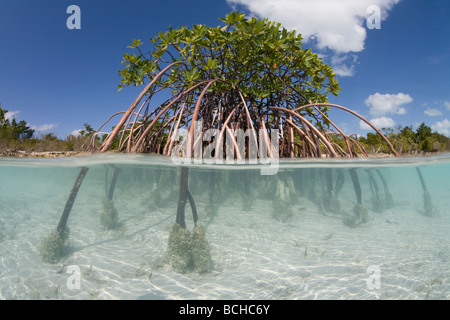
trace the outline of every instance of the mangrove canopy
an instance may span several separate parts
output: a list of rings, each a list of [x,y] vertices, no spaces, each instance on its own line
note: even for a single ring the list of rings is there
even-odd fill
[[[183,27],[162,32],[150,40],[151,47],[146,52],[142,40],[134,40],[130,48],[133,53],[126,53],[123,60],[124,68],[118,72],[121,77],[120,90],[128,86],[144,86],[141,93],[127,110],[112,115],[100,128],[97,134],[104,134],[103,144],[98,150],[102,152],[114,149],[123,152],[143,152],[170,155],[178,140],[180,129],[193,135],[200,123],[202,132],[212,129],[218,130],[219,135],[215,140],[216,144],[224,143],[224,137],[238,130],[246,131],[250,129],[266,134],[256,135],[255,139],[264,139],[269,146],[271,141],[276,138],[280,157],[303,157],[340,156],[353,157],[359,154],[366,155],[364,148],[357,140],[348,136],[333,123],[328,116],[329,108],[337,108],[367,122],[386,141],[392,152],[396,152],[382,133],[365,119],[347,108],[327,103],[329,94],[338,95],[340,88],[334,72],[316,53],[302,47],[302,36],[293,30],[289,31],[280,24],[265,19],[247,18],[240,12],[232,12],[221,19],[222,24],[216,27],[195,24],[191,28]],[[101,128],[117,116],[122,116],[111,132],[100,132]],[[248,145],[246,150],[236,153],[236,158],[248,156]],[[189,148],[193,150],[199,142],[192,139]],[[343,147],[336,143],[336,139],[344,141]]]

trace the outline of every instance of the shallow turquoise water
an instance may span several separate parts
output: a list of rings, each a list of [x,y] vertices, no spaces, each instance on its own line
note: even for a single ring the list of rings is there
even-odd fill
[[[261,165],[189,165],[189,187],[198,211],[198,224],[204,226],[211,251],[211,268],[207,273],[177,272],[165,260],[170,230],[175,221],[180,187],[181,167],[166,158],[151,156],[99,155],[61,159],[0,159],[0,298],[9,299],[450,299],[450,155],[426,158],[281,161],[276,175],[261,175]],[[43,262],[38,245],[57,226],[81,166],[88,169],[72,207],[68,221],[70,235],[60,259],[53,263]],[[100,219],[114,169],[120,169],[112,200],[118,213],[118,221],[114,228],[106,229]],[[361,189],[360,205],[368,211],[363,219],[353,214],[359,199],[351,176],[357,176]],[[189,202],[186,206],[186,224],[189,231],[195,227]]]

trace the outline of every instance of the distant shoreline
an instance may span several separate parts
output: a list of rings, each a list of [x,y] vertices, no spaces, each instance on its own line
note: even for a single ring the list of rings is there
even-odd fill
[[[4,157],[19,158],[64,158],[78,156],[87,156],[95,154],[84,151],[51,151],[39,152],[31,151],[9,150],[0,151],[0,158]],[[409,153],[402,154],[397,158],[419,157],[423,157],[434,156],[447,153],[449,152],[411,152]],[[395,155],[387,153],[373,153],[369,154],[367,158],[395,158]],[[366,158],[362,156],[358,158]]]
[[[0,151],[0,157],[24,158],[63,158],[77,156],[88,155],[92,153],[87,152],[73,151],[51,151],[41,152],[13,150],[7,150],[5,151]]]

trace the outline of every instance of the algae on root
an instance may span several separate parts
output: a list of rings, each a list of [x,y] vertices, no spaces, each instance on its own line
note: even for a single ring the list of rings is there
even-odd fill
[[[206,216],[210,217],[214,217],[217,213],[217,207],[214,203],[212,199],[208,197],[208,199],[206,199],[205,204],[204,211],[205,209]]]
[[[293,216],[292,207],[288,202],[281,199],[277,197],[272,200],[272,217],[273,217],[278,221],[282,222],[286,222]]]
[[[112,229],[116,227],[118,220],[118,212],[114,205],[113,200],[105,200],[103,203],[103,210],[100,217],[100,222],[104,227],[108,229]]]
[[[61,231],[56,230],[52,231],[48,237],[42,240],[40,247],[40,253],[42,258],[44,262],[50,263],[54,263],[58,261],[62,256],[64,252],[64,245],[67,240],[69,236],[69,228],[66,228]]]
[[[186,229],[181,227],[179,224],[175,223],[172,227],[169,236],[167,254],[167,259],[170,266],[175,270],[180,273],[184,273],[192,269],[193,264],[192,260],[191,249],[191,233]]]
[[[191,245],[191,252],[193,263],[193,268],[195,272],[201,273],[210,271],[211,267],[211,262],[212,260],[210,252],[210,247],[206,237],[206,234],[203,226],[199,226],[194,229],[192,234]]]
[[[201,226],[195,228],[192,233],[186,229],[175,223],[172,227],[169,237],[166,258],[169,265],[176,271],[180,273],[193,272],[197,272],[201,273],[210,271],[212,262],[209,244],[206,238],[206,234],[204,228]]]
[[[360,224],[368,222],[369,217],[367,208],[363,205],[363,204],[360,203],[356,204],[353,211],[353,215],[349,216],[344,219],[344,224],[352,228],[354,228],[360,225]]]
[[[372,210],[375,212],[380,213],[384,211],[386,207],[385,204],[384,199],[379,195],[373,195],[371,199]]]

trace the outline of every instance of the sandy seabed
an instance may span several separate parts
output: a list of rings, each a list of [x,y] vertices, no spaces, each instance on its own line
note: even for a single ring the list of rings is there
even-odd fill
[[[206,229],[214,266],[211,272],[200,274],[193,273],[179,274],[161,261],[167,248],[169,232],[175,219],[176,201],[164,207],[150,209],[144,205],[146,194],[141,191],[119,194],[114,201],[119,213],[119,226],[114,230],[105,230],[99,223],[102,206],[102,188],[92,183],[80,191],[69,220],[70,234],[67,254],[56,264],[44,263],[39,254],[39,242],[55,228],[65,203],[67,192],[57,196],[50,190],[42,190],[34,195],[26,190],[12,197],[0,199],[0,299],[199,299],[268,299],[285,300],[308,299],[450,299],[450,216],[446,210],[449,202],[440,202],[437,216],[430,218],[421,214],[420,199],[410,194],[399,195],[402,201],[393,208],[380,213],[370,212],[370,221],[356,228],[350,228],[343,223],[341,216],[322,213],[314,203],[302,198],[292,209],[294,215],[285,221],[275,220],[270,201],[259,199],[254,202],[250,211],[242,211],[242,203],[227,201],[220,205],[217,214],[212,218],[204,215],[205,197],[197,197],[200,222]],[[74,286],[73,265],[80,270],[80,284]],[[354,202],[340,203],[343,209],[350,212]],[[188,208],[188,229],[193,227]]]

